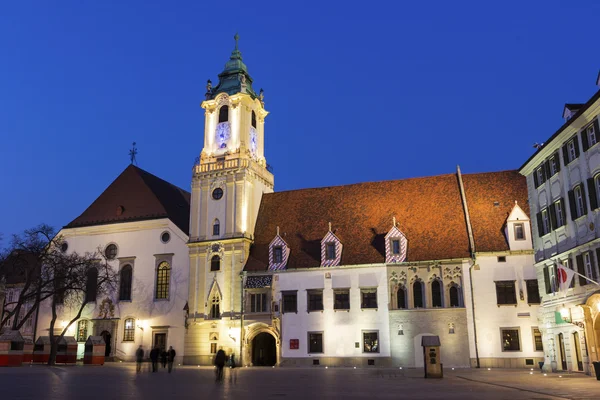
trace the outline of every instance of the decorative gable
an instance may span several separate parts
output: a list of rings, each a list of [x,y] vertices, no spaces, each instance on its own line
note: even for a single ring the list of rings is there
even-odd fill
[[[329,223],[329,230],[321,242],[321,266],[337,266],[341,264],[341,258],[343,247],[338,237],[332,232],[331,227],[331,223]]]
[[[515,203],[506,221],[505,228],[505,233],[509,246],[510,250],[532,250],[531,223],[530,219],[528,216],[515,201]],[[551,223],[556,226],[559,221],[563,221],[558,226],[563,226],[565,220],[564,213],[564,204],[561,198],[561,200],[549,206]],[[557,215],[557,208],[559,216]]]
[[[404,234],[400,231],[396,225],[396,221],[394,216],[393,222],[393,226],[390,230],[385,237],[386,263],[398,263],[406,261],[407,247],[407,240]]]
[[[269,245],[269,270],[281,270],[286,268],[287,263],[290,251],[290,248],[280,235],[279,232],[279,227],[277,227],[277,233],[275,237]]]

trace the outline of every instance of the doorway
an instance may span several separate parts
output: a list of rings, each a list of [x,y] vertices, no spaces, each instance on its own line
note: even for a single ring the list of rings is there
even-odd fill
[[[563,333],[559,333],[558,338],[560,355],[562,367],[563,372],[568,370],[567,365],[567,363],[565,353],[566,353],[565,349],[564,338]]]
[[[154,335],[153,348],[159,347],[158,348],[160,349],[161,353],[166,350],[166,340],[167,334],[165,333],[154,333]]]
[[[105,357],[110,357],[110,355],[112,351],[112,335],[107,330],[101,332],[100,336],[104,339],[105,345]]]
[[[252,364],[255,366],[275,366],[277,359],[275,338],[269,333],[263,332],[256,335],[252,342]]]
[[[583,364],[581,354],[580,342],[579,337],[579,333],[574,331],[573,336],[574,346],[576,358],[577,366],[577,370],[579,371],[583,371]]]

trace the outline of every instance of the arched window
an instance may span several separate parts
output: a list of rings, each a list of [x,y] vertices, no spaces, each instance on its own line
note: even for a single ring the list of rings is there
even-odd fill
[[[131,300],[132,284],[132,268],[130,264],[123,266],[120,272],[119,300],[129,301]]]
[[[86,303],[91,302],[95,302],[97,297],[97,289],[98,271],[96,267],[91,267],[87,272],[86,290],[85,301]]]
[[[414,282],[413,287],[413,297],[414,307],[417,308],[424,308],[425,303],[424,300],[424,294],[423,285],[422,281],[418,280]]]
[[[220,264],[221,260],[219,256],[218,255],[214,255],[211,259],[211,271],[219,271],[220,269]]]
[[[229,107],[227,106],[222,106],[219,111],[219,119],[218,121],[219,123],[223,122],[227,122],[229,119],[228,115]]]
[[[220,221],[217,219],[216,218],[213,224],[213,236],[216,236],[220,235]]]
[[[219,296],[216,294],[212,297],[211,301],[210,318],[213,319],[219,319],[220,317],[220,300]]]
[[[436,279],[434,280],[433,280],[431,284],[432,306],[435,307],[443,307],[442,292],[442,286],[440,281]]]
[[[397,309],[405,309],[407,308],[406,301],[406,291],[404,287],[403,286],[398,288],[397,293]]]
[[[170,276],[171,268],[168,262],[164,261],[159,264],[157,269],[156,288],[155,299],[168,299],[169,295],[169,290]]]
[[[254,111],[252,111],[252,119],[251,121],[252,127],[256,128],[257,126],[256,119],[256,115]]]
[[[135,321],[133,318],[129,318],[125,320],[124,326],[124,330],[123,341],[134,341],[135,337]]]
[[[450,302],[450,306],[453,307],[460,307],[460,301],[459,290],[457,286],[456,285],[452,285],[449,290]]]
[[[77,334],[77,341],[80,342],[84,342],[87,340],[88,336],[87,334],[88,330],[88,321],[86,320],[79,320],[78,322],[77,329],[78,327]]]

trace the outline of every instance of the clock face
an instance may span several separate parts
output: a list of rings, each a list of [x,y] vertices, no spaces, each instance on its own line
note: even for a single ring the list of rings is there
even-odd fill
[[[255,128],[251,126],[250,131],[250,150],[253,156],[256,156],[257,146],[257,133]]]
[[[222,122],[217,125],[215,135],[216,133],[216,141],[219,149],[224,149],[227,147],[227,143],[230,137],[230,126],[229,122]]]

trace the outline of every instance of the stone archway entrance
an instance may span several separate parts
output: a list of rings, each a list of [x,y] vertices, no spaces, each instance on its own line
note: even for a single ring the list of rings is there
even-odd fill
[[[255,366],[274,366],[277,362],[277,347],[275,338],[270,333],[264,332],[260,332],[252,340],[251,362]]]
[[[109,357],[112,351],[112,337],[111,333],[105,330],[101,332],[100,337],[101,335],[104,340],[105,344],[105,357]]]

